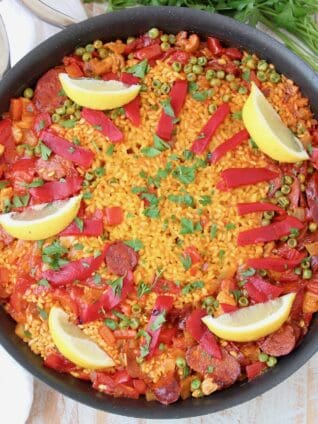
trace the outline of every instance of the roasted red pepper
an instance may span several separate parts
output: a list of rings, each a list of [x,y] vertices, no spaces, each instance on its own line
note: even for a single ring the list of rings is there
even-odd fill
[[[94,160],[94,154],[91,150],[80,147],[75,144],[70,142],[67,140],[48,130],[43,130],[40,135],[40,138],[44,144],[52,150],[56,154],[60,156],[85,168],[89,168]]]
[[[58,352],[53,352],[48,354],[44,360],[44,365],[47,367],[54,369],[54,370],[62,373],[67,372],[73,371],[77,368],[76,365],[67,359],[61,354]]]
[[[109,287],[99,298],[95,303],[88,305],[81,305],[80,319],[83,323],[92,321],[98,319],[102,314],[103,310],[107,311],[112,309],[123,301],[132,291],[134,287],[133,273],[129,270],[126,275],[123,279],[122,286],[121,290],[119,294],[114,291],[112,287]]]
[[[261,269],[274,271],[279,272],[283,272],[289,269],[292,269],[298,266],[302,259],[298,260],[290,260],[282,258],[274,258],[266,257],[264,258],[252,258],[247,260],[246,264],[250,267],[257,269]]]
[[[179,294],[181,290],[179,286],[174,283],[173,281],[167,280],[163,278],[159,278],[155,277],[152,286],[153,291],[158,294],[164,294],[168,293],[173,294]]]
[[[74,221],[59,234],[61,236],[77,236],[75,235],[84,236],[93,236],[97,237],[103,234],[103,223],[102,219],[98,220],[99,219],[86,218],[81,220],[81,223],[83,226],[83,229],[78,222]]]
[[[259,276],[253,276],[248,278],[248,282],[243,286],[247,291],[250,298],[256,303],[262,303],[274,299],[278,297],[282,294],[283,290],[282,288],[273,285],[267,282]]]
[[[52,123],[50,114],[48,112],[44,112],[37,115],[36,116],[33,127],[34,131],[38,134],[43,130],[49,127]]]
[[[151,316],[146,328],[147,333],[149,334],[151,338],[149,346],[149,352],[147,357],[151,357],[153,354],[157,346],[159,337],[161,332],[162,325],[164,321],[158,321],[161,317],[165,318],[166,314],[171,310],[173,303],[174,297],[170,296],[159,295],[156,300],[154,308],[153,308]]]
[[[318,223],[318,172],[315,172],[310,179],[307,184],[306,191],[306,196],[311,216],[311,217],[314,221]]]
[[[241,246],[263,242],[267,242],[277,240],[284,236],[289,235],[292,229],[297,229],[299,230],[303,228],[303,223],[297,219],[291,216],[287,216],[284,220],[270,224],[269,225],[248,230],[239,233],[238,238],[238,245]]]
[[[139,127],[141,123],[141,116],[140,112],[141,104],[141,99],[139,95],[136,98],[124,106],[124,108],[126,116],[131,122],[134,126]]]
[[[186,329],[191,335],[200,345],[206,352],[218,359],[222,359],[222,353],[220,347],[217,342],[214,335],[206,328],[201,319],[206,316],[206,312],[198,309],[193,311],[188,318],[186,322]]]
[[[82,117],[99,131],[105,136],[113,143],[120,143],[123,139],[123,135],[121,131],[117,128],[110,118],[109,118],[101,111],[94,110],[86,108],[83,108],[81,115]]]
[[[76,63],[73,63],[66,66],[65,65],[65,70],[68,75],[72,78],[79,78],[84,77],[84,74],[80,66]]]
[[[124,214],[122,208],[118,206],[113,206],[115,207],[108,207],[104,208],[105,218],[106,216],[106,221],[107,225],[111,226],[115,226],[120,224],[123,222],[124,218]]]
[[[224,54],[230,58],[232,60],[241,60],[243,56],[243,54],[239,49],[231,47],[232,48],[226,48],[224,52]]]
[[[237,204],[237,209],[240,216],[251,213],[258,212],[272,211],[276,212],[281,215],[285,214],[286,212],[285,210],[271,203],[263,202],[252,202],[250,203],[241,203]]]
[[[0,123],[0,144],[4,146],[4,155],[5,162],[9,163],[13,163],[15,160],[17,155],[16,150],[16,148],[12,132],[12,124],[10,119],[3,119]]]
[[[266,363],[258,361],[254,363],[246,366],[246,373],[249,381],[250,380],[255,378],[258,376],[267,368]]]
[[[218,38],[212,37],[208,37],[207,40],[207,45],[212,54],[216,56],[220,56],[223,53],[224,49],[221,44],[221,43]]]
[[[169,59],[168,63],[171,64],[175,62],[179,62],[184,65],[187,64],[191,56],[189,53],[182,50],[172,50],[171,54],[169,55]]]
[[[183,80],[177,80],[173,85],[169,97],[171,106],[174,112],[174,117],[167,115],[165,111],[163,110],[159,121],[156,133],[159,137],[167,141],[171,139],[174,127],[174,121],[179,115],[184,104],[186,98],[188,85],[187,81]]]
[[[70,284],[77,280],[82,281],[90,277],[93,272],[97,271],[104,261],[108,245],[106,245],[100,255],[96,257],[92,256],[80,259],[66,264],[61,269],[56,271],[51,269],[47,270],[43,272],[43,278],[47,279],[53,287],[58,287]]]
[[[154,44],[140,49],[135,52],[134,55],[135,58],[142,61],[143,59],[151,60],[157,59],[164,54],[159,44]]]
[[[220,303],[220,305],[224,313],[231,313],[237,311],[239,309],[236,305],[232,305],[224,303]]]
[[[32,197],[33,203],[48,203],[57,200],[62,200],[67,198],[77,193],[81,189],[81,185],[83,180],[79,175],[75,177],[69,177],[65,178],[65,181],[56,181],[48,182],[43,185],[39,187],[31,188],[30,193]]]
[[[249,134],[247,130],[243,129],[221,144],[211,153],[211,158],[210,156],[209,162],[214,164],[218,162],[224,155],[230,151],[234,150],[234,149],[245,141],[249,139]]]
[[[230,108],[228,103],[224,103],[220,105],[216,111],[208,121],[207,124],[203,127],[201,132],[197,138],[192,144],[191,151],[196,154],[202,154],[207,148],[213,135],[214,135],[216,131],[223,122],[230,112]]]
[[[186,248],[184,252],[184,255],[188,255],[191,259],[191,261],[192,265],[198,263],[202,261],[202,258],[197,248],[196,247],[191,245]]]
[[[273,179],[279,174],[266,168],[228,168],[221,173],[221,180],[217,183],[217,188],[222,191],[247,185],[252,185],[261,182],[268,181]]]
[[[140,82],[140,78],[137,77],[130,73],[124,72],[123,72],[120,77],[120,81],[126,84],[131,85],[139,84]],[[118,78],[113,78],[116,79]]]

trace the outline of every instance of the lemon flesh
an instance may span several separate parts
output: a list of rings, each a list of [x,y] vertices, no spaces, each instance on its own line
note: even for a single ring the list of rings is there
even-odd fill
[[[42,240],[54,236],[67,227],[77,215],[79,209],[82,196],[80,195],[61,201],[56,201],[52,203],[47,203],[33,206],[20,213],[14,212],[0,215],[0,224],[8,234],[15,238],[25,240]]]
[[[88,78],[71,78],[65,73],[60,73],[59,77],[63,90],[70,99],[81,106],[97,110],[107,110],[120,107],[132,101],[139,93],[141,86],[137,84],[133,85],[128,85],[116,80],[105,81]]]
[[[243,107],[242,116],[244,124],[251,136],[261,151],[273,159],[282,162],[287,162],[292,163],[309,159],[308,155],[302,144],[282,121],[279,115],[254,83],[252,83],[251,92]]]
[[[50,312],[48,321],[50,333],[55,344],[58,349],[68,360],[81,367],[89,369],[104,369],[115,365],[113,359],[93,341],[81,330],[75,325],[69,321],[67,313],[62,309],[58,307],[52,307]]]
[[[231,313],[224,314],[216,318],[209,315],[201,319],[211,332],[221,338],[229,341],[244,342],[254,341],[278,330],[288,317],[295,297],[295,293],[291,293],[278,298],[262,303],[247,307]]]

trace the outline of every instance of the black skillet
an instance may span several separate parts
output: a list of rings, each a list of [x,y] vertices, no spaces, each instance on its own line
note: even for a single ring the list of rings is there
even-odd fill
[[[7,73],[0,84],[0,113],[7,111],[10,98],[21,94],[26,87],[33,86],[42,74],[59,63],[65,55],[73,51],[75,47],[86,44],[96,39],[113,40],[143,33],[152,27],[157,27],[169,33],[176,33],[181,30],[185,30],[197,33],[203,36],[214,35],[230,46],[235,46],[256,54],[274,64],[278,71],[285,74],[299,85],[304,95],[309,98],[313,110],[318,116],[318,76],[296,56],[276,41],[259,31],[223,16],[189,9],[169,7],[143,7],[99,16],[69,27],[43,43],[27,55]],[[143,399],[136,400],[108,397],[92,389],[89,384],[65,374],[60,374],[44,367],[41,358],[33,354],[25,344],[14,333],[15,323],[0,307],[0,343],[20,364],[36,377],[63,394],[92,407],[113,413],[132,417],[162,419],[168,419],[198,416],[215,412],[243,403],[261,394],[279,384],[308,361],[318,348],[318,317],[314,318],[308,333],[299,347],[289,355],[280,359],[276,367],[251,383],[238,383],[228,389],[200,399],[191,398],[166,407],[156,402],[148,402]]]

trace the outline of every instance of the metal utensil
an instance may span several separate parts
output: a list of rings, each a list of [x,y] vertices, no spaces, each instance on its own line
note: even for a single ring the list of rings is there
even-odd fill
[[[80,22],[75,18],[54,9],[40,0],[21,0],[22,2],[28,9],[42,20],[50,24],[52,24],[61,28],[66,28],[64,27]]]

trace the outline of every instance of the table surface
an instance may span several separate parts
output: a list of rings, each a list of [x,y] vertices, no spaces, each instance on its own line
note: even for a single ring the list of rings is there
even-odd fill
[[[197,418],[177,420],[178,424],[199,424],[213,422],[217,424],[290,424],[313,424],[318,422],[318,353],[312,359],[297,372],[283,383],[266,393],[240,406],[218,413]],[[35,381],[35,396],[30,416],[26,424],[137,424],[168,423],[162,420],[146,420],[123,417],[98,411],[78,403],[58,393],[39,381]],[[172,420],[167,421],[172,424]]]

